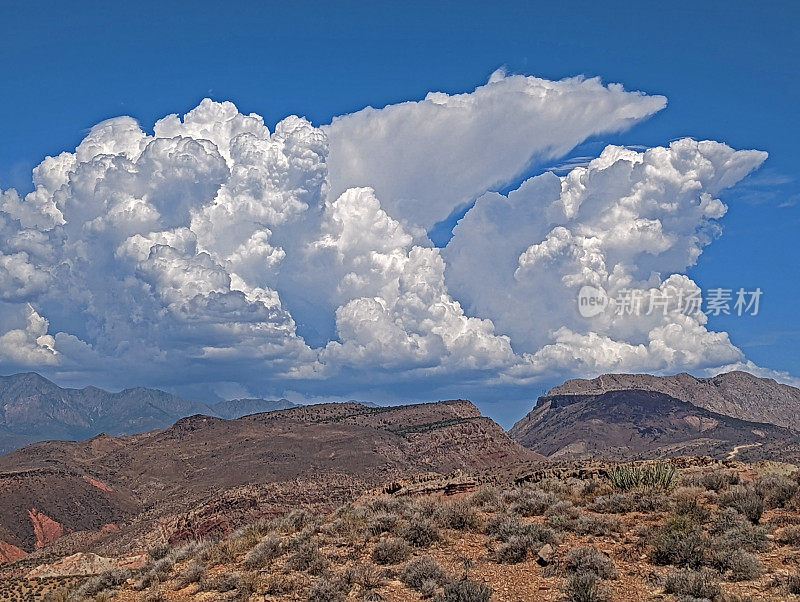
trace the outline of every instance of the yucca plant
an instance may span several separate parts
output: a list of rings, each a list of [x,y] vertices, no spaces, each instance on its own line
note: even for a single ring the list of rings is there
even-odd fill
[[[616,466],[609,471],[609,478],[615,488],[624,491],[640,488],[670,489],[674,484],[677,471],[673,465],[663,462],[657,462],[653,464],[641,465],[629,464]]]

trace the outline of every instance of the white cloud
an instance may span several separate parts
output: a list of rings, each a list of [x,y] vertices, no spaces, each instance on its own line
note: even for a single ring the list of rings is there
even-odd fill
[[[561,178],[549,173],[530,179],[507,197],[490,193],[480,198],[454,230],[454,236],[444,252],[450,289],[471,314],[491,319],[501,333],[509,335],[517,351],[527,354],[528,363],[509,371],[515,375],[551,373],[565,366],[585,374],[613,371],[669,371],[704,368],[738,361],[744,357],[725,334],[706,331],[706,315],[684,316],[677,312],[647,316],[618,315],[612,310],[589,320],[578,315],[576,302],[579,289],[586,284],[605,289],[613,300],[621,289],[640,289],[646,297],[651,289],[669,290],[675,300],[679,289],[687,296],[697,285],[680,273],[693,264],[718,231],[715,221],[724,216],[727,207],[713,195],[732,185],[766,160],[766,152],[733,150],[723,144],[685,139],[672,143],[669,148],[655,148],[640,152],[611,146],[586,167],[577,167]]]
[[[555,82],[521,75],[508,76],[498,70],[489,82],[470,93],[450,95],[440,92],[428,94],[424,100],[393,105],[380,109],[369,108],[336,119],[325,130],[329,136],[331,151],[329,162],[332,195],[336,197],[349,187],[368,186],[374,189],[390,216],[427,229],[445,218],[456,208],[472,202],[478,195],[511,181],[525,170],[533,159],[548,160],[562,156],[590,136],[623,130],[663,109],[666,104],[665,97],[625,91],[619,84],[604,86],[599,79],[572,78]]]
[[[704,316],[579,319],[573,305],[578,285],[592,283],[614,293],[622,287],[688,291],[697,286],[683,274],[712,240],[726,208],[715,196],[757,167],[766,155],[753,151],[734,151],[723,144],[685,140],[641,152],[614,146],[562,177],[549,173],[529,180],[507,196],[484,191],[517,177],[534,157],[558,158],[587,136],[622,129],[664,107],[664,100],[581,79],[558,82],[498,74],[470,95],[430,94],[425,101],[362,111],[322,129],[292,115],[270,132],[259,115],[241,115],[233,104],[204,101],[181,119],[173,114],[159,121],[148,136],[131,117],[108,120],[95,127],[75,151],[46,159],[33,172],[34,191],[22,198],[14,190],[0,192],[0,366],[64,370],[73,375],[103,373],[119,384],[235,385],[254,392],[290,390],[313,396],[327,386],[341,394],[383,387],[397,396],[394,386],[525,384],[538,379],[611,370],[706,370],[747,361],[724,333],[708,332]],[[445,250],[433,248],[422,230],[480,194]]]

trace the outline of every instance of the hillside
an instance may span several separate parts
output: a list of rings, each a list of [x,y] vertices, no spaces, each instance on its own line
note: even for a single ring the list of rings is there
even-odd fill
[[[800,389],[778,383],[771,379],[760,378],[742,371],[735,371],[708,378],[697,378],[685,373],[673,376],[659,377],[646,374],[606,374],[591,380],[574,379],[552,389],[547,395],[596,395],[609,391],[638,389],[659,392],[714,412],[750,421],[769,423],[800,431]]]
[[[707,455],[723,459],[736,450],[749,458],[772,457],[786,460],[798,457],[799,435],[793,431],[768,424],[751,422],[713,412],[659,392],[639,390],[619,390],[596,394],[574,395],[550,395],[540,398],[535,408],[511,429],[510,434],[514,440],[537,452],[552,458],[576,458],[595,457],[609,460],[674,457],[684,455]]]
[[[542,458],[512,441],[498,425],[484,416],[468,401],[456,401],[373,409],[353,403],[301,407],[229,421],[207,416],[185,417],[166,430],[121,437],[102,436],[83,442],[42,442],[0,457],[0,486],[15,493],[14,503],[0,505],[0,541],[29,553],[37,547],[37,526],[30,514],[35,510],[54,532],[67,536],[57,543],[65,550],[83,550],[90,540],[94,550],[131,551],[158,537],[173,542],[225,532],[245,520],[276,514],[289,506],[325,507],[351,499],[365,491],[415,474],[478,470]],[[80,494],[79,504],[68,501]]]
[[[209,602],[223,600],[337,602],[354,601],[433,602],[590,602],[642,600],[739,602],[761,600],[778,602],[800,599],[797,556],[800,545],[800,475],[792,466],[769,463],[757,465],[686,457],[679,462],[626,465],[614,469],[593,464],[561,465],[560,475],[483,485],[461,482],[465,487],[452,496],[438,490],[391,494],[369,493],[328,513],[287,508],[272,520],[258,520],[219,539],[201,539],[171,546],[161,543],[121,557],[79,553],[64,557],[29,558],[0,568],[0,597],[11,602],[35,599],[69,600]]]

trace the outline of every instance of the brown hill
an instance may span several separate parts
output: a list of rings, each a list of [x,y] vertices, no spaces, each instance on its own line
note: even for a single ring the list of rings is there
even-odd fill
[[[187,417],[166,430],[121,437],[102,436],[83,442],[42,442],[0,457],[0,482],[15,483],[7,488],[23,491],[13,503],[0,505],[0,540],[31,553],[37,546],[36,524],[29,513],[34,509],[46,515],[66,536],[63,551],[84,551],[86,539],[77,532],[91,532],[92,550],[131,551],[154,539],[173,541],[227,531],[241,521],[277,513],[290,506],[328,507],[355,498],[362,492],[417,473],[479,470],[542,457],[513,442],[497,424],[485,417],[468,401],[456,401],[372,409],[355,403],[308,406],[228,421],[205,416]],[[111,522],[120,529],[98,537],[96,530]]]
[[[591,380],[574,379],[552,389],[547,396],[566,395],[594,395],[617,390],[645,390],[659,392],[714,412],[750,421],[769,423],[800,431],[800,389],[778,383],[773,379],[760,378],[742,371],[734,371],[709,378],[697,378],[685,373],[673,376],[659,377],[646,374],[606,374]]]
[[[686,455],[705,455],[721,458],[747,453],[748,458],[792,459],[797,457],[800,436],[796,432],[769,424],[745,421],[704,409],[659,392],[638,390],[621,390],[592,395],[550,395],[540,398],[536,407],[510,430],[512,438],[530,449],[552,458],[573,458],[596,457],[610,460],[671,457]]]

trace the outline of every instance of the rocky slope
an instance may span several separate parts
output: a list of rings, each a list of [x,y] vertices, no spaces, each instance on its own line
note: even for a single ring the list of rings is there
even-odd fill
[[[293,506],[323,507],[355,498],[362,492],[414,474],[477,470],[542,458],[511,440],[503,430],[466,400],[386,408],[370,408],[353,403],[316,405],[245,417],[230,421],[201,415],[184,418],[166,430],[121,437],[102,436],[83,442],[42,442],[0,457],[0,483],[7,483],[6,490],[16,492],[12,503],[0,505],[0,541],[28,552],[51,543],[55,535],[65,535],[57,544],[63,552],[86,551],[89,540],[93,551],[133,552],[155,537],[174,542],[228,531],[243,520],[276,513]],[[41,546],[32,512],[36,510],[57,525]]]
[[[617,390],[643,390],[659,392],[711,411],[748,421],[769,423],[800,431],[800,389],[778,383],[771,379],[760,378],[745,372],[735,371],[708,378],[696,378],[686,373],[665,377],[659,377],[646,374],[606,374],[591,380],[574,379],[552,389],[547,396],[566,395],[594,395]]]
[[[723,458],[746,451],[749,457],[769,457],[775,454],[786,461],[796,458],[800,437],[796,432],[769,424],[745,421],[708,410],[659,392],[642,390],[621,390],[588,395],[550,395],[540,398],[537,406],[509,431],[513,439],[531,449],[551,458],[575,458],[594,457],[612,460],[646,458],[662,458],[686,455],[706,455]]]

